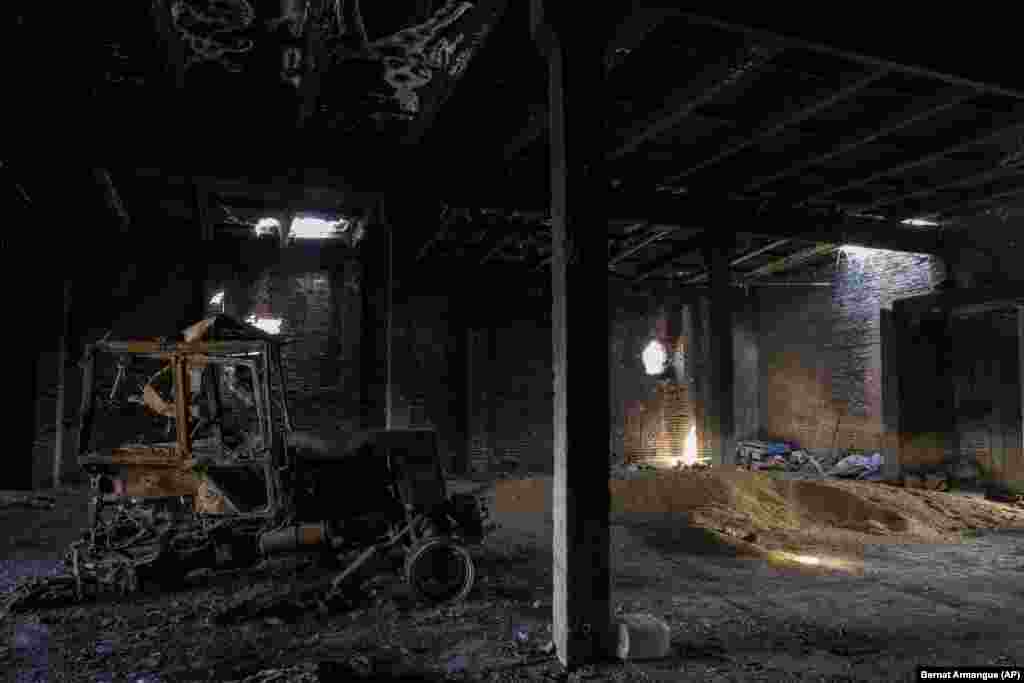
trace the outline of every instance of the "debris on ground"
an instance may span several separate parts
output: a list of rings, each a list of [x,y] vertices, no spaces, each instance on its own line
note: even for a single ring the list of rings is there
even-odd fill
[[[768,469],[792,469],[802,464],[804,455],[797,444],[788,442],[774,442],[750,440],[738,442],[737,447],[737,464],[742,467],[755,470]]]
[[[923,631],[942,615],[922,603],[932,600],[943,604],[974,599],[941,587],[915,593],[929,570],[947,577],[945,551],[977,560],[1010,586],[1020,564],[1011,541],[984,550],[989,528],[1024,526],[1024,510],[1007,504],[927,490],[909,490],[848,480],[784,481],[766,473],[709,468],[656,473],[639,470],[632,478],[613,482],[613,548],[616,614],[648,614],[670,625],[672,647],[666,659],[613,661],[586,675],[560,676],[550,629],[551,610],[550,477],[501,481],[486,490],[505,529],[488,542],[479,559],[484,579],[464,604],[422,608],[410,602],[401,578],[371,571],[382,583],[354,581],[351,587],[367,601],[357,609],[305,610],[296,618],[273,610],[252,610],[263,599],[281,605],[334,570],[287,555],[244,572],[212,572],[173,592],[143,592],[132,597],[11,615],[28,635],[32,618],[49,627],[49,666],[77,672],[70,680],[128,680],[143,683],[183,680],[215,680],[242,683],[330,680],[594,680],[641,681],[677,674],[697,680],[841,680],[849,661],[867,668],[857,680],[888,680],[897,669],[912,668],[903,650],[873,651],[890,636],[861,629],[834,633],[823,625],[850,618],[841,601],[909,619]],[[833,559],[847,555],[817,547],[858,537],[871,551],[873,571],[887,570],[892,582],[830,577],[822,584],[755,567],[739,549],[785,545],[802,564],[814,559],[822,569]],[[983,642],[989,650],[975,658],[1013,657],[1008,637],[961,642],[960,662]],[[965,550],[925,551],[919,541],[958,539],[969,526],[984,532]],[[13,639],[0,648],[0,669],[27,667]],[[11,510],[10,515],[38,517],[39,524],[58,519],[59,511]],[[35,554],[58,558],[63,546],[40,534],[48,549],[32,548]],[[795,619],[791,601],[815,617],[806,623]],[[906,590],[890,587],[908,569],[921,573],[908,576]],[[978,624],[991,622],[994,616],[975,606]],[[35,573],[50,573],[50,568],[26,564]],[[543,514],[516,517],[516,511],[539,511]],[[232,609],[236,618],[216,623]],[[945,563],[935,570],[928,557]],[[6,564],[0,560],[0,584]]]
[[[811,480],[780,478],[765,472],[715,468],[708,470],[680,471],[664,470],[652,475],[611,480],[612,522],[674,515],[692,531],[696,543],[699,531],[714,531],[730,538],[730,545],[753,544],[768,549],[807,544],[857,549],[887,539],[892,542],[959,542],[961,531],[968,528],[1000,528],[1007,524],[1024,526],[1024,517],[1016,506],[938,491],[878,485],[869,481],[834,478]],[[521,513],[551,515],[551,477],[498,481],[494,493],[493,510],[511,520]]]
[[[670,647],[670,627],[665,621],[650,614],[627,614],[619,617],[616,624],[618,637],[616,655],[623,660],[645,660],[662,658],[668,655]]]
[[[880,474],[884,461],[881,453],[875,453],[869,456],[858,453],[852,453],[841,459],[828,473],[832,476],[849,479],[866,479],[874,475]]]
[[[9,508],[22,508],[52,510],[56,505],[57,498],[47,495],[4,491],[0,493],[0,509]]]

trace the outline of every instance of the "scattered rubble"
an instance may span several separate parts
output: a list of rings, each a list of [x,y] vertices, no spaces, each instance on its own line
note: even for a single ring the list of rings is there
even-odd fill
[[[741,441],[737,446],[737,464],[744,469],[759,471],[778,471],[801,475],[797,478],[826,478],[830,477],[876,481],[882,479],[881,472],[884,461],[880,452],[868,455],[857,449],[811,451],[791,442]]]
[[[7,491],[5,492],[0,492],[0,509],[7,508],[22,508],[50,510],[55,508],[57,499],[52,496],[37,494],[11,492]]]

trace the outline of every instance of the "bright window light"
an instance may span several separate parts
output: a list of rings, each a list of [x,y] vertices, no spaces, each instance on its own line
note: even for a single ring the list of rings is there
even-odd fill
[[[340,221],[330,221],[314,217],[298,217],[292,222],[291,233],[292,238],[305,239],[324,239],[335,237],[344,223]]]
[[[642,356],[642,360],[645,368],[645,372],[649,375],[658,375],[664,372],[667,360],[667,355],[664,347],[658,340],[652,340],[643,351]]]
[[[259,219],[256,224],[254,229],[255,233],[259,236],[267,235],[276,233],[280,226],[280,222],[274,218],[267,217]]]
[[[907,225],[918,227],[934,227],[940,225],[939,223],[925,219],[915,218],[902,220],[901,223]]]
[[[283,322],[281,318],[263,318],[252,315],[246,318],[246,322],[256,327],[269,334],[279,334]]]
[[[864,260],[870,257],[879,251],[875,249],[865,247],[849,245],[843,245],[840,249],[841,253],[849,258],[852,258],[858,260]]]
[[[211,305],[222,305],[224,301],[225,295],[224,291],[217,292],[210,300],[209,303]]]

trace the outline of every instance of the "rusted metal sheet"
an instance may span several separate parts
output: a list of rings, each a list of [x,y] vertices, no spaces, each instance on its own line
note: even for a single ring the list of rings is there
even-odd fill
[[[215,485],[209,479],[203,478],[198,483],[195,501],[196,512],[210,514],[218,514],[237,513],[238,511]]]
[[[176,446],[172,444],[165,445],[134,445],[115,448],[93,454],[85,455],[79,458],[79,462],[84,465],[115,465],[169,467],[179,467],[182,461],[178,458]]]
[[[181,343],[168,343],[157,341],[107,341],[95,343],[96,350],[114,353],[124,353],[140,355],[146,357],[169,360],[177,353],[185,353],[193,355],[243,354],[259,352],[266,342],[258,341],[224,341]]]
[[[124,494],[133,497],[154,497],[195,496],[200,487],[200,480],[194,473],[175,468],[137,467],[129,467],[119,472],[119,478],[124,481]]]
[[[165,417],[172,418],[176,417],[176,411],[174,406],[166,402],[159,396],[154,388],[150,385],[145,385],[143,392],[143,399],[145,406],[157,414]]]

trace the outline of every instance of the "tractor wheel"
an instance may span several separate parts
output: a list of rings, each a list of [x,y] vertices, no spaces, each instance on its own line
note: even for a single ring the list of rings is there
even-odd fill
[[[416,598],[434,604],[454,603],[465,599],[474,586],[476,575],[475,563],[466,549],[446,538],[432,538],[412,548],[407,556],[405,563],[405,577]]]

